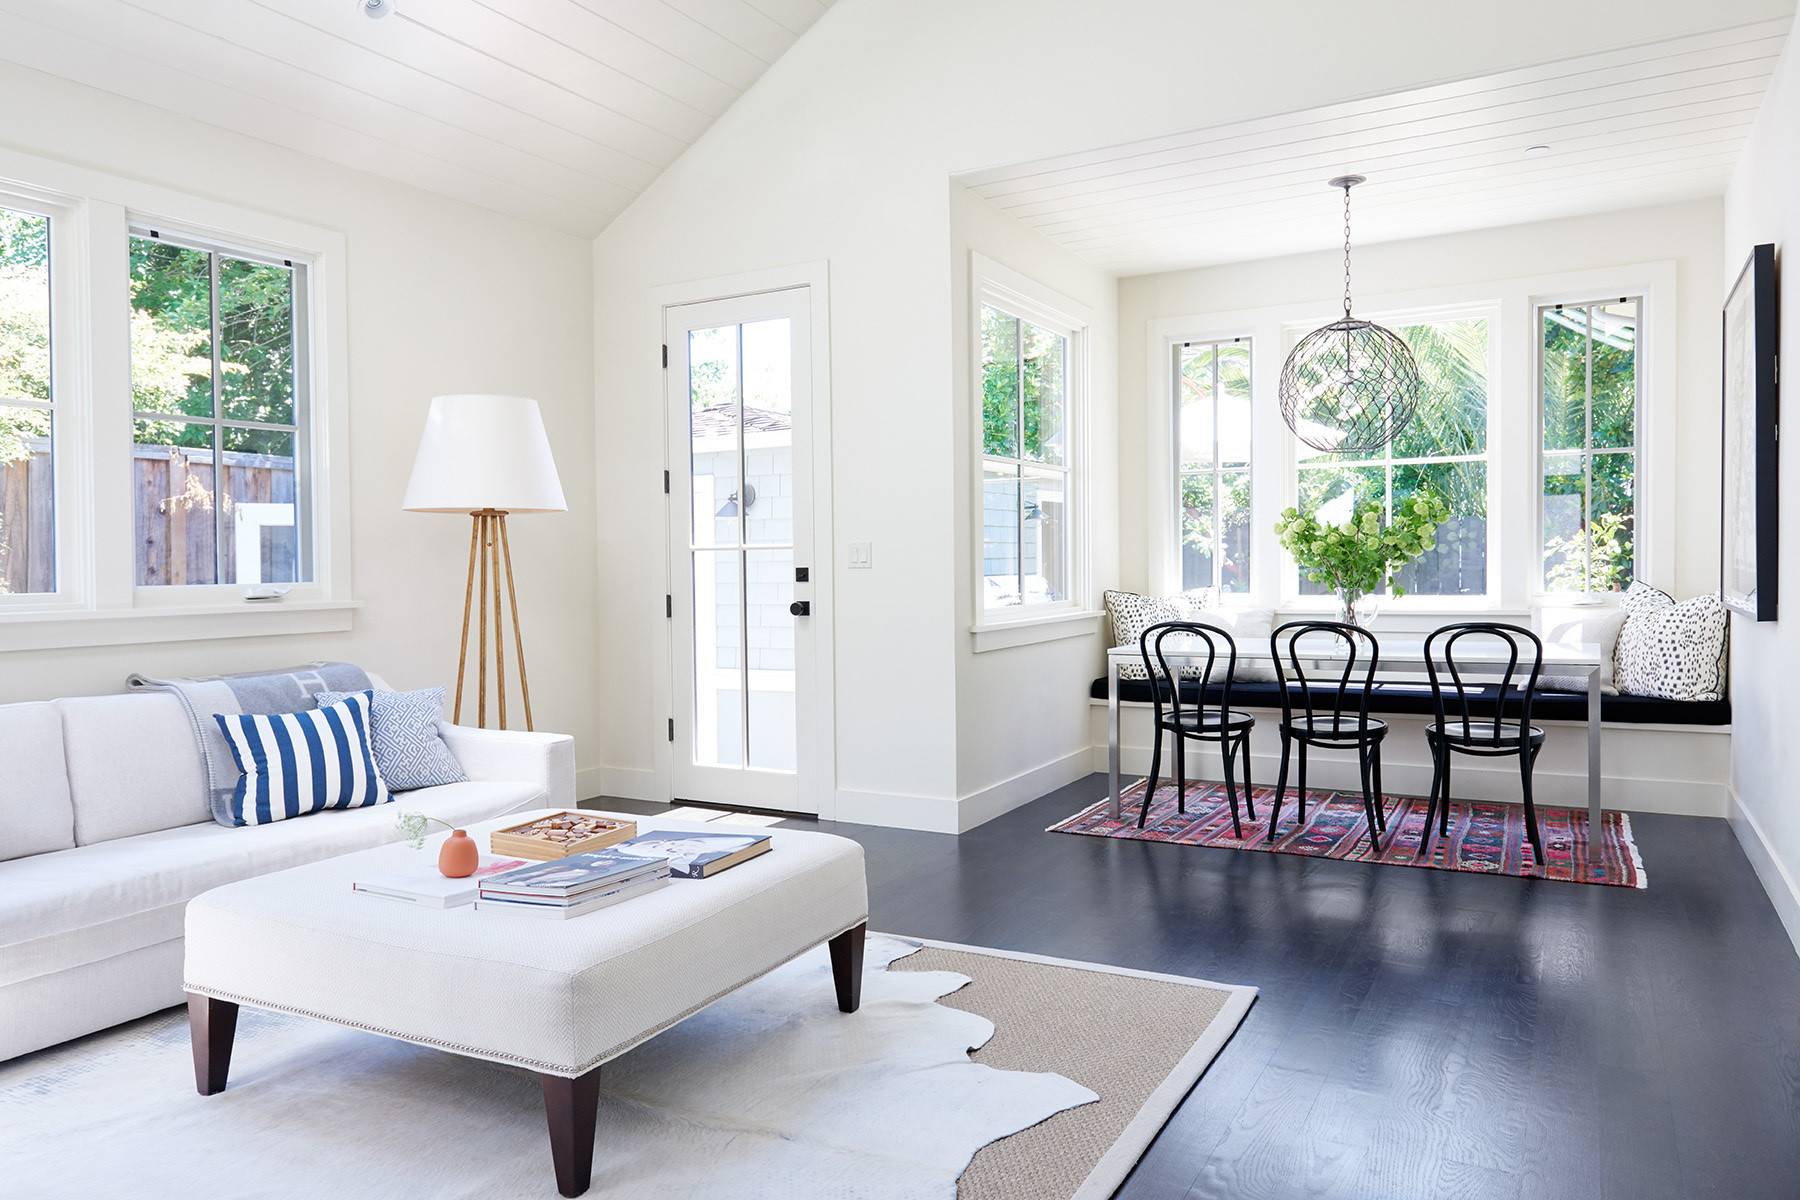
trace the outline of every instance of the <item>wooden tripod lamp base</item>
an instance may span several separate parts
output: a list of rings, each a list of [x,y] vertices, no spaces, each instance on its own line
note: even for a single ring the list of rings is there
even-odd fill
[[[401,507],[410,512],[469,514],[472,524],[463,618],[452,720],[460,724],[466,679],[472,616],[477,632],[475,723],[485,729],[488,719],[490,602],[492,629],[492,658],[499,728],[507,728],[506,633],[500,586],[503,572],[525,728],[534,729],[507,528],[508,514],[566,512],[567,507],[538,404],[528,397],[468,393],[433,397]]]
[[[487,728],[488,700],[489,608],[491,586],[493,632],[492,653],[497,701],[497,728],[507,728],[507,698],[501,582],[503,565],[507,605],[511,613],[512,638],[526,730],[534,729],[506,522],[507,512],[495,509],[473,510],[469,560],[452,722],[460,724],[472,613],[476,614],[477,646],[476,725]]]

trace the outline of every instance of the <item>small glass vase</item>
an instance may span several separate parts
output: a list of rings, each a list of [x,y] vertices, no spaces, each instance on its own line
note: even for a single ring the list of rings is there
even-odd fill
[[[1363,629],[1372,628],[1379,609],[1380,597],[1362,592],[1356,589],[1344,588],[1336,593],[1339,606],[1337,618],[1341,623]]]

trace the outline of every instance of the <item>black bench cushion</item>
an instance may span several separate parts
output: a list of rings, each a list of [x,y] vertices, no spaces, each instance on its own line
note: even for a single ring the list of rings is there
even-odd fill
[[[1602,721],[1609,723],[1714,726],[1730,724],[1730,701],[1678,701],[1632,695],[1602,696]],[[1370,712],[1431,716],[1434,711],[1429,685],[1422,683],[1377,683]],[[1540,689],[1533,698],[1532,719],[1585,721],[1588,715],[1586,693]],[[1230,700],[1234,707],[1280,708],[1280,686],[1272,681],[1241,680],[1233,684]],[[1122,679],[1119,684],[1121,701],[1148,703],[1153,699],[1148,681]],[[1104,677],[1094,680],[1089,694],[1096,699],[1107,698],[1107,683]],[[1315,688],[1315,704],[1326,703],[1336,689]],[[1183,698],[1193,703],[1196,683],[1183,684]],[[1216,684],[1208,688],[1208,702],[1218,704],[1220,690]],[[1508,715],[1517,715],[1517,699],[1509,701]],[[1492,687],[1481,689],[1491,706]]]

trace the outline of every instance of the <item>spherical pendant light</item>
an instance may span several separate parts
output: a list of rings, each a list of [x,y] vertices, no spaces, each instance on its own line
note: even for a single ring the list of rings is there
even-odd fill
[[[1303,442],[1319,451],[1364,454],[1376,451],[1393,439],[1412,420],[1422,387],[1416,363],[1404,340],[1387,328],[1353,317],[1350,284],[1350,189],[1365,179],[1360,175],[1332,178],[1330,186],[1345,190],[1345,282],[1343,318],[1311,332],[1297,344],[1283,366],[1279,389],[1281,409],[1286,423]]]

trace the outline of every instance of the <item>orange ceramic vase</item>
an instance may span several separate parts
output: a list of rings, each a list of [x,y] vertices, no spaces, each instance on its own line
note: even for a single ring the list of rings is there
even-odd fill
[[[479,864],[479,850],[476,842],[460,829],[455,829],[442,845],[439,858],[439,871],[447,878],[463,878],[472,875]]]

